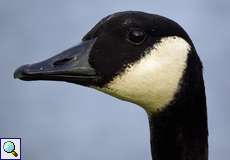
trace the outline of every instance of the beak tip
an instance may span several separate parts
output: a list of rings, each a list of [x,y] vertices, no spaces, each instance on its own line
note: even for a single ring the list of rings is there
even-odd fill
[[[26,72],[25,73],[25,69],[27,65],[24,65],[20,67],[15,70],[14,75],[13,74],[14,79],[22,79],[24,76]]]

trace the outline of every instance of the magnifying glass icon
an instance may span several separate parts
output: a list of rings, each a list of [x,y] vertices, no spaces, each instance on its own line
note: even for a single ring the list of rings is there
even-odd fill
[[[12,141],[8,141],[3,144],[3,148],[5,152],[10,153],[16,157],[18,156],[18,154],[15,150],[15,146],[13,142]]]

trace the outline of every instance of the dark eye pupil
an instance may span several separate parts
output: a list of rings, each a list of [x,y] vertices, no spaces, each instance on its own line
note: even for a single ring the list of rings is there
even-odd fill
[[[138,45],[139,44],[140,44],[144,41],[145,37],[146,36],[144,31],[140,30],[131,30],[128,35],[128,37],[129,41],[133,43]]]

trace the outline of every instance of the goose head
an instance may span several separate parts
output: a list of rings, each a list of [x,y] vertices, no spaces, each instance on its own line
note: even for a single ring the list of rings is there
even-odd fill
[[[161,111],[164,107],[173,102],[175,96],[179,91],[183,82],[183,77],[188,67],[188,62],[189,56],[196,56],[193,45],[189,37],[180,25],[170,19],[157,15],[149,14],[141,12],[128,11],[126,12],[121,12],[110,15],[104,18],[83,37],[80,44],[44,61],[37,63],[23,66],[18,68],[14,73],[14,77],[19,79],[28,81],[35,80],[44,80],[65,81],[97,89],[120,99],[128,101],[139,105],[149,112]],[[189,69],[201,70],[201,65],[198,59]]]

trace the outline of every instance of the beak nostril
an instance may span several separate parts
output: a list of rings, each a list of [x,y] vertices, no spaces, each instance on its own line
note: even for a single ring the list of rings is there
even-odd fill
[[[55,66],[63,65],[69,62],[75,58],[73,57],[68,57],[66,58],[65,58],[58,60],[54,62],[53,63],[54,67]]]

